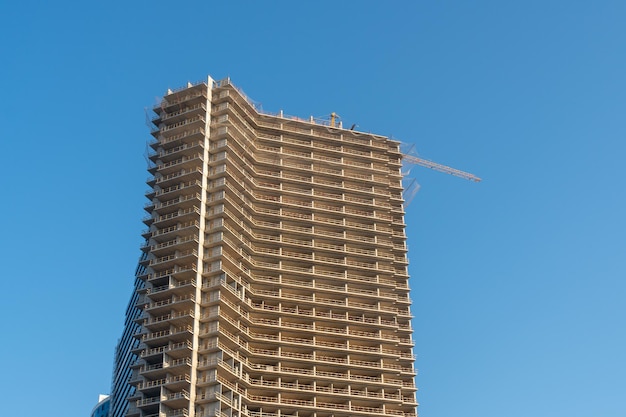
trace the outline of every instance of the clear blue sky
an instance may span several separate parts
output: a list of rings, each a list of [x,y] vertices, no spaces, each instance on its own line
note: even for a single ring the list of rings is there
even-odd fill
[[[110,385],[113,350],[120,332],[138,258],[146,176],[145,143],[149,136],[144,113],[166,89],[211,76],[229,77],[268,110],[303,116],[339,113],[347,124],[414,143],[421,156],[483,176],[480,185],[415,167],[412,171],[422,188],[406,210],[421,417],[528,417],[626,417],[626,280],[626,192],[624,171],[626,151],[626,3],[622,0],[476,0],[262,2],[157,1],[39,2],[4,1],[0,7],[1,130],[3,194],[1,211],[4,332],[1,337],[3,416],[85,417]]]

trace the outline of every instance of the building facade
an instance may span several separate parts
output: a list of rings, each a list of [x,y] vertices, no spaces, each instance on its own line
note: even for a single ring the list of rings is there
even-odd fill
[[[110,401],[111,399],[109,395],[101,394],[99,396],[98,403],[93,409],[90,416],[93,417],[108,417],[110,409]]]
[[[129,405],[128,399],[135,394],[136,387],[128,383],[132,374],[132,366],[138,358],[133,352],[139,347],[140,342],[135,335],[141,331],[140,317],[144,311],[138,307],[137,301],[145,286],[145,282],[139,278],[135,278],[134,291],[131,296],[126,310],[123,333],[118,342],[115,349],[111,391],[110,398],[110,411],[107,417],[124,417],[128,411]],[[136,271],[136,277],[145,275],[146,268],[141,264],[144,259],[147,259],[147,253],[143,253]]]
[[[141,280],[144,285],[137,288],[138,326],[130,384],[135,389],[129,398],[128,417],[281,417],[416,416],[414,365],[399,143],[386,137],[344,129],[332,121],[308,120],[261,112],[229,80],[215,81],[211,79],[174,91],[169,90],[156,108],[152,135],[145,224]]]

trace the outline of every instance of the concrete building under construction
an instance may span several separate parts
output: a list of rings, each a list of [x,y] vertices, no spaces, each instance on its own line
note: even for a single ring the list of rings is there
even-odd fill
[[[144,285],[136,285],[137,306],[142,312],[134,321],[138,326],[130,379],[124,382],[134,387],[128,399],[127,417],[282,417],[415,416],[417,408],[402,187],[400,143],[385,137],[343,128],[334,117],[329,120],[302,119],[260,111],[229,79],[216,81],[211,78],[175,91],[169,90],[154,110],[149,171],[143,253],[137,275]]]

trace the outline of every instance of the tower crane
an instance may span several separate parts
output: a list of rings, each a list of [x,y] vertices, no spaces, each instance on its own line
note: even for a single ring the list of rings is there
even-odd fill
[[[402,155],[402,159],[409,163],[421,166],[445,173],[476,182],[480,182],[482,179],[470,173],[466,172],[441,164],[428,160],[403,152]],[[328,125],[331,127],[336,127],[337,123],[341,118],[336,112],[332,112],[329,117]],[[352,130],[358,125],[353,124],[350,130]],[[339,121],[339,126],[341,129],[341,121]]]
[[[414,156],[413,155],[403,154],[402,159],[410,163],[432,169],[440,172],[445,173],[476,182],[480,182],[482,179],[470,173],[469,173],[450,167],[431,161]]]

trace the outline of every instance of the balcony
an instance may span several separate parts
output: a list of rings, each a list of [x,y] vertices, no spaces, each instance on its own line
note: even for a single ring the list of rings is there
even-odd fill
[[[182,386],[189,384],[191,380],[189,374],[183,374],[185,375],[169,376],[169,377],[156,380],[149,381],[145,381],[142,383],[137,385],[137,388],[142,391],[149,390],[153,388],[158,387],[166,386],[170,389],[176,389],[176,387],[180,387],[182,382]]]
[[[199,114],[194,116],[178,121],[171,123],[164,123],[160,124],[159,128],[153,130],[153,132],[163,134],[168,134],[164,137],[172,137],[171,133],[175,133],[180,134],[178,130],[189,127],[190,128],[194,127],[197,129],[205,126],[206,122],[205,116]],[[200,125],[202,126],[193,126],[196,124]],[[187,129],[187,131],[191,131],[193,129]]]
[[[183,169],[179,171],[163,176],[152,178],[148,178],[147,183],[153,183],[162,187],[166,187],[172,185],[172,181],[181,181],[185,182],[192,181],[189,177],[195,174],[198,178],[202,172],[202,166],[198,166],[187,169]]]
[[[361,415],[366,417],[379,416],[416,417],[416,414],[397,410],[389,409],[379,406],[358,405],[349,399],[353,397],[358,398],[360,393],[365,393],[367,391],[351,390],[350,395],[343,398],[339,397],[337,402],[322,401],[315,399],[308,400],[300,399],[301,395],[297,397],[290,398],[286,396],[256,395],[249,393],[242,393],[244,403],[256,404],[261,407],[265,406],[273,410],[277,407],[284,406],[289,409],[296,407],[303,410],[310,409],[310,412],[318,412],[325,409],[337,416],[350,416]],[[276,417],[281,416],[290,417],[295,415],[262,411],[254,411],[248,410],[241,413],[244,417]],[[216,394],[215,397],[227,405],[231,405],[231,400],[220,394]],[[297,384],[302,386],[302,392],[308,392],[305,384]],[[393,397],[381,396],[388,400],[398,400]],[[232,385],[223,379],[222,383],[227,386]],[[231,389],[235,389],[234,385]],[[267,388],[263,391],[266,392]]]
[[[192,349],[192,344],[189,340],[177,343],[169,343],[168,345],[150,348],[145,345],[138,353],[141,358],[146,358],[167,353],[169,357],[175,358],[179,358],[188,356]]]
[[[196,259],[198,254],[195,249],[190,249],[183,251],[176,251],[175,253],[157,258],[150,259],[148,265],[153,268],[158,269],[166,268],[170,268],[180,261],[186,258],[192,258],[192,261]]]
[[[192,142],[186,143],[164,150],[162,149],[157,152],[152,152],[147,156],[154,164],[158,160],[162,160],[162,162],[167,162],[178,156],[181,152],[193,150],[201,150],[204,142],[200,140],[193,140]]]
[[[170,224],[179,222],[187,216],[200,216],[200,208],[195,206],[192,207],[181,208],[177,211],[157,216],[153,219],[153,224],[157,227],[165,227]]]
[[[163,400],[164,404],[170,407],[183,407],[189,404],[190,395],[186,390],[182,389],[181,391],[177,392],[173,392],[166,395]]]
[[[180,90],[185,91],[184,95],[183,93],[176,94],[176,91],[169,95],[152,108],[157,113],[163,112],[169,108],[176,105],[189,101],[194,101],[198,99],[207,99],[207,94],[205,89],[201,88],[197,88],[197,85],[203,85],[205,82],[200,82],[195,85],[196,89],[189,89],[189,84]]]
[[[198,241],[198,235],[187,235],[189,236],[179,237],[159,244],[153,245],[143,245],[142,250],[146,251],[150,251],[153,255],[157,256],[164,252],[170,252],[173,250],[182,250],[188,248],[193,248],[197,247]]]
[[[174,160],[167,162],[163,162],[159,164],[155,165],[155,167],[151,169],[152,172],[156,171],[165,176],[170,173],[171,173],[177,169],[184,168],[191,169],[195,165],[200,165],[203,160],[203,154],[199,153],[197,153],[190,155],[186,155]]]
[[[192,305],[195,301],[195,296],[190,294],[189,295],[179,296],[173,296],[167,299],[159,301],[146,303],[144,309],[154,315],[167,314],[173,307],[177,306],[181,306],[186,303]],[[150,338],[145,340],[151,340]]]
[[[165,242],[167,238],[171,239],[184,232],[184,229],[188,229],[190,233],[198,234],[200,225],[198,221],[195,220],[163,228],[154,230],[147,230],[143,231],[143,236],[147,238],[152,238],[160,243]]]
[[[175,280],[172,276],[168,274],[167,276],[168,280],[168,284],[158,286],[150,287],[146,288],[146,294],[150,295],[150,298],[154,298],[155,295],[159,293],[177,293],[176,289],[182,288],[185,290],[181,292],[186,292],[190,289],[188,288],[185,289],[183,287],[191,286],[195,287],[196,283],[195,279],[183,280],[184,281]]]
[[[163,122],[167,121],[169,123],[183,119],[191,114],[198,113],[202,114],[206,114],[207,109],[205,103],[195,103],[197,104],[188,105],[182,108],[168,112],[163,110],[159,108],[159,112],[157,116],[152,119],[152,122],[156,124],[159,122]]]
[[[152,149],[156,150],[161,147],[168,149],[174,146],[177,146],[181,143],[195,139],[200,139],[205,137],[205,133],[204,126],[202,126],[179,133],[175,135],[171,135],[165,136],[158,134],[154,135],[156,139],[150,142],[149,145]]]
[[[179,280],[193,279],[197,270],[196,264],[189,264],[185,265],[174,265],[174,267],[166,270],[150,273],[146,274],[146,278],[148,282],[155,286],[163,285],[167,282],[172,278]]]
[[[155,396],[157,397],[152,397],[146,398],[139,400],[136,401],[136,407],[141,408],[148,406],[157,404],[159,403],[161,398],[160,396]]]
[[[173,197],[181,192],[186,190],[195,189],[199,190],[202,185],[201,180],[194,180],[179,184],[178,184],[156,190],[151,190],[150,193],[154,193],[155,196],[158,197],[162,196]]]
[[[185,408],[181,408],[179,409],[175,409],[169,412],[165,413],[165,417],[188,417],[189,415],[189,411]],[[145,416],[148,417],[150,416]]]
[[[181,326],[183,327],[173,328],[168,330],[164,330],[156,332],[148,333],[141,334],[141,338],[142,343],[156,342],[165,338],[169,340],[183,340],[191,334],[193,330],[192,326]]]
[[[148,318],[143,319],[142,323],[146,330],[153,332],[157,331],[160,328],[168,328],[172,325],[178,325],[180,326],[190,322],[190,318],[191,320],[195,314],[194,310],[188,309],[190,310],[178,311],[173,310],[171,313],[160,316],[155,316]]]
[[[358,360],[345,357],[336,357],[315,353],[302,353],[290,352],[283,350],[280,353],[276,350],[261,349],[249,347],[247,349],[255,358],[259,359],[265,356],[273,357],[280,361],[287,361],[292,362],[295,358],[295,361],[312,362],[318,364],[318,366],[331,365],[336,366],[337,370],[347,368],[353,370],[361,368],[365,370],[372,370],[392,372],[402,372],[414,374],[413,367],[404,367],[395,363],[376,361]]]
[[[311,339],[255,332],[251,331],[246,327],[238,323],[232,323],[241,335],[247,335],[247,338],[251,338],[249,342],[244,341],[234,334],[230,332],[223,326],[205,333],[212,333],[219,330],[220,334],[227,336],[238,346],[251,354],[266,352],[265,350],[259,352],[249,345],[249,343],[265,343],[264,341],[280,342],[284,346],[292,346],[300,350],[304,346],[317,347],[321,347],[326,350],[331,349],[346,353],[353,351],[364,352],[368,354],[374,354],[378,356],[387,356],[393,358],[401,357],[402,352],[398,350],[383,348],[379,345],[374,347],[365,345],[358,345],[359,342],[371,343],[370,339],[362,340],[355,339],[348,342],[340,343],[323,341],[321,335],[315,341]],[[336,340],[336,332],[328,332],[328,340]],[[412,368],[400,369],[403,371],[412,372]],[[376,368],[384,369],[382,364]],[[220,347],[227,350],[221,343]],[[332,363],[338,363],[333,358]],[[392,365],[388,364],[390,370]],[[236,355],[236,351],[232,352]]]
[[[196,192],[188,194],[180,195],[175,198],[161,202],[162,201],[158,201],[151,203],[153,210],[157,210],[161,213],[169,208],[176,208],[185,207],[201,201],[201,194]]]

